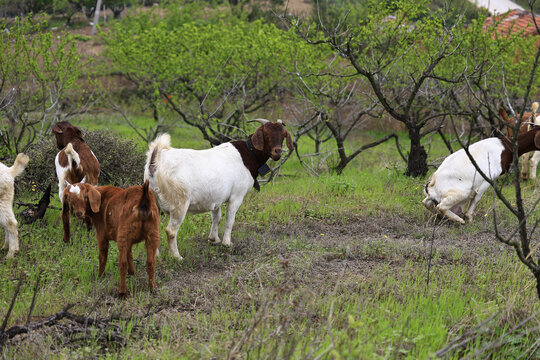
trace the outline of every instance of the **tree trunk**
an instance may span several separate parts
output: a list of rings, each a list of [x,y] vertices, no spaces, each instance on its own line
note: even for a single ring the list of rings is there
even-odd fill
[[[428,170],[427,163],[427,154],[424,148],[421,144],[420,128],[409,128],[410,148],[408,159],[408,165],[406,175],[414,177],[422,176],[426,175]]]
[[[96,6],[94,14],[94,20],[92,28],[91,34],[94,35],[96,34],[96,28],[99,20],[99,16],[102,0],[97,0]]]

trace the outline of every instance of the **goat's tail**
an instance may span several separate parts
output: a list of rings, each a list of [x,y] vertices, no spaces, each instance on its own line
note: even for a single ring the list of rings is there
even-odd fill
[[[74,149],[72,143],[68,143],[64,150],[64,152],[66,155],[68,159],[68,164],[70,165],[71,169],[75,170],[79,167],[80,163],[80,159],[79,155]]]
[[[163,133],[157,137],[154,141],[149,144],[149,150],[147,153],[147,159],[145,175],[145,179],[152,178],[157,168],[159,161],[161,150],[171,148],[171,139],[169,133]]]
[[[17,156],[13,165],[10,169],[11,176],[14,178],[20,175],[21,175],[29,161],[29,157],[25,154],[20,152]]]
[[[149,187],[149,182],[150,181],[146,180],[143,185],[142,188],[142,196],[138,206],[139,213],[142,219],[144,220],[150,216],[151,212],[151,204],[153,199],[153,195],[150,190]]]

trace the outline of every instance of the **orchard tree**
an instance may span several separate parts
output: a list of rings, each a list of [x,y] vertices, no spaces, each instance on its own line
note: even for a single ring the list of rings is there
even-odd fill
[[[428,134],[439,129],[447,111],[439,106],[449,94],[450,88],[439,83],[454,84],[462,81],[464,74],[469,70],[463,62],[463,37],[469,36],[461,21],[454,21],[452,26],[447,25],[449,14],[442,12],[429,15],[427,9],[427,1],[400,0],[390,3],[373,1],[369,2],[368,13],[361,24],[348,24],[345,17],[333,27],[328,27],[317,20],[310,24],[297,21],[292,23],[298,34],[310,44],[329,47],[345,60],[348,72],[334,76],[360,77],[366,80],[367,85],[382,107],[392,118],[404,124],[407,130],[410,141],[410,147],[407,157],[407,169],[406,174],[415,177],[427,174],[427,155],[421,139]]]
[[[114,27],[105,37],[108,55],[116,68],[137,85],[140,98],[150,103],[157,119],[166,110],[173,111],[182,122],[198,129],[210,144],[215,145],[246,135],[243,131],[247,117],[261,113],[267,105],[276,100],[287,91],[290,77],[283,69],[292,67],[293,61],[311,50],[291,33],[280,30],[272,24],[266,24],[260,20],[247,22],[232,16],[215,17],[208,15],[204,21],[194,16],[187,16],[188,9],[183,8],[180,15],[157,19],[147,14],[134,18],[126,19]]]
[[[339,175],[351,161],[363,151],[380,144],[392,138],[396,141],[400,155],[401,152],[396,134],[390,134],[374,142],[349,150],[347,144],[347,138],[355,131],[360,130],[362,125],[367,119],[379,118],[381,114],[377,98],[362,90],[366,87],[362,78],[350,78],[344,75],[338,76],[338,71],[346,71],[340,63],[340,59],[336,57],[329,61],[320,62],[319,66],[316,71],[319,74],[329,73],[333,75],[302,75],[303,71],[297,69],[296,74],[298,81],[296,93],[300,102],[304,103],[302,107],[307,116],[313,114],[310,119],[311,125],[307,134],[315,143],[315,152],[319,153],[321,143],[331,139],[335,144],[335,149],[339,160],[331,167]],[[317,67],[312,63],[309,67],[313,70]]]
[[[73,41],[68,35],[54,36],[51,32],[43,31],[41,26],[32,24],[32,21],[23,21],[17,20],[15,24],[7,30],[2,26],[0,31],[0,142],[2,150],[10,154],[26,151],[32,143],[47,135],[52,123],[62,118],[68,110],[62,108],[65,104],[67,91],[76,87],[76,81],[81,73],[81,63]],[[3,152],[0,156],[7,156]]]

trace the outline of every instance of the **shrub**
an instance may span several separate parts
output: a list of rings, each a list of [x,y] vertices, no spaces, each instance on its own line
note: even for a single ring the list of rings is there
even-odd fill
[[[109,184],[122,187],[126,187],[143,183],[143,179],[144,167],[146,158],[142,149],[131,140],[122,139],[115,135],[102,130],[86,132],[84,136],[85,140],[97,157],[101,165],[102,172],[99,179],[100,185]]]

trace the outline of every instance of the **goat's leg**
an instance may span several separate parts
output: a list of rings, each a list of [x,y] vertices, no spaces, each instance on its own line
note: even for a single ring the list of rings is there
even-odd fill
[[[5,230],[5,241],[3,247],[8,246],[8,252],[5,258],[13,258],[15,254],[19,249],[17,222],[11,207],[6,207],[8,208],[4,208],[5,213],[0,216],[0,224]]]
[[[462,218],[457,215],[451,210],[454,206],[459,204],[466,200],[467,196],[458,191],[451,191],[444,195],[441,201],[437,206],[437,208],[440,212],[444,216],[453,221],[458,222],[463,224],[466,222]]]
[[[477,205],[477,204],[487,189],[489,188],[490,184],[486,182],[480,186],[477,191],[474,197],[471,201],[468,208],[467,212],[465,213],[465,217],[467,221],[471,221],[473,217],[473,213]]]
[[[531,157],[531,155],[530,153],[526,153],[521,156],[522,163],[521,164],[521,178],[524,180],[528,180],[530,174],[529,173],[529,161]]]
[[[61,218],[62,216],[63,229],[64,233],[63,240],[66,243],[68,243],[70,239],[70,218],[71,216],[68,204],[62,206],[62,213]]]
[[[221,213],[221,206],[218,206],[215,210],[211,211],[212,224],[210,233],[208,239],[211,242],[215,244],[219,244],[221,241],[218,234],[219,224],[220,221],[222,216]]]
[[[241,205],[244,198],[236,198],[234,199],[230,199],[227,208],[224,236],[223,237],[222,244],[226,246],[232,246],[231,239],[231,235],[236,213]]]
[[[467,219],[467,221],[471,221],[473,217],[474,209],[476,209],[476,206],[486,191],[489,187],[489,183],[485,182],[484,184],[480,185],[480,186],[476,192],[476,193],[469,204],[469,208],[468,208],[466,213],[465,214],[465,219]]]
[[[538,163],[540,162],[540,151],[535,151],[533,154],[533,155],[530,160],[530,178],[532,179],[536,179],[536,175]]]
[[[129,275],[134,275],[135,273],[133,261],[132,245],[131,244],[128,248],[127,254],[128,266],[128,270],[127,270]]]
[[[169,249],[173,257],[178,258],[176,259],[180,260],[184,259],[180,255],[178,251],[177,240],[177,233],[179,228],[183,222],[190,204],[186,202],[182,205],[176,210],[170,212],[170,220],[166,229],[167,238],[168,242]]]
[[[128,256],[127,234],[120,234],[117,240],[118,252],[119,270],[120,274],[119,295],[120,298],[127,298],[127,290],[126,279],[128,268]]]
[[[150,291],[154,291],[156,289],[155,278],[155,266],[157,251],[159,244],[159,230],[157,230],[150,232],[146,240],[147,258],[146,265],[148,277],[148,282]]]
[[[103,274],[105,269],[108,256],[109,242],[105,237],[98,233],[97,236],[98,240],[99,258],[99,276],[101,277]]]
[[[62,205],[63,203],[63,194],[66,187],[65,180],[65,172],[62,172],[62,173],[59,178],[58,186],[59,192],[58,190],[59,195],[59,198],[61,202]]]

